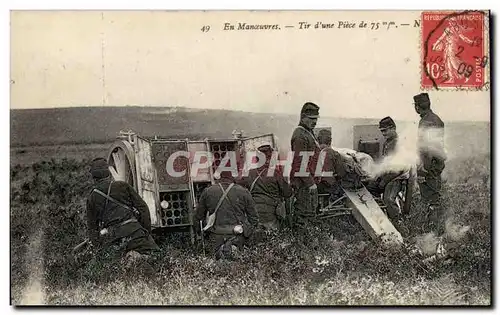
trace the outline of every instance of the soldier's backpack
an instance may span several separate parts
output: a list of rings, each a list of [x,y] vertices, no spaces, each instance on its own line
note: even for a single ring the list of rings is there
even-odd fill
[[[115,181],[111,181],[108,187],[107,195],[103,192],[96,188],[93,189],[91,193],[95,192],[96,193],[100,195],[106,199],[105,204],[104,210],[99,212],[98,218],[101,222],[103,213],[102,212],[107,210],[108,201],[109,201],[129,211],[133,214],[136,219],[140,221],[141,217],[140,213],[136,208],[127,206],[121,202],[110,196],[111,187],[114,182]]]
[[[283,220],[286,218],[286,214],[285,201],[280,199],[276,205],[275,208],[275,213],[278,218],[279,219]],[[253,188],[254,188],[257,181],[261,177],[262,173],[267,169],[264,169],[259,172],[257,177],[253,180],[249,189],[250,193],[252,193]],[[265,187],[263,187],[264,189],[265,191]]]

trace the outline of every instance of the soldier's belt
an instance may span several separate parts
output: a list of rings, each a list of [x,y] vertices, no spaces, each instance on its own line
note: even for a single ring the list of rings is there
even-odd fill
[[[121,222],[107,227],[106,227],[100,230],[100,235],[103,236],[107,234],[112,230],[129,223],[138,222],[137,219],[133,218]]]
[[[240,225],[227,225],[225,226],[219,226],[213,227],[211,232],[215,234],[222,235],[229,235],[242,234],[243,230],[242,226]],[[237,229],[237,227],[241,227],[241,231]]]

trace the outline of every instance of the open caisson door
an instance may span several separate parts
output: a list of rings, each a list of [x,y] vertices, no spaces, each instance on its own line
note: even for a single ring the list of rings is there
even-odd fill
[[[188,144],[186,140],[154,140],[152,143],[152,149],[151,153],[153,165],[156,170],[157,178],[157,189],[160,208],[160,227],[171,228],[192,227],[192,221],[193,201],[191,195],[190,168],[188,157],[179,153],[188,151]]]
[[[191,168],[191,194],[194,208],[196,208],[200,197],[204,189],[210,186],[214,183],[213,172],[211,165],[213,162],[209,154],[209,145],[208,141],[189,141],[188,145],[189,157],[189,164],[198,166]]]
[[[146,140],[132,133],[126,133],[124,139],[116,141],[112,146],[109,152],[108,157],[109,169],[114,180],[126,182],[131,185],[146,203],[148,207],[151,219],[152,228],[159,226],[159,215],[157,210],[158,200],[156,192],[156,176],[154,167],[151,160],[151,144]]]
[[[109,168],[111,175],[115,181],[123,181],[129,184],[137,190],[137,185],[135,167],[135,152],[133,147],[130,141],[121,140],[117,140],[112,146],[108,154],[108,160]]]
[[[144,200],[148,206],[150,214],[152,227],[156,227],[160,226],[160,216],[158,204],[158,195],[156,191],[156,171],[152,161],[152,147],[150,142],[138,136],[135,136],[135,161],[137,176],[136,174],[137,182],[137,191]]]

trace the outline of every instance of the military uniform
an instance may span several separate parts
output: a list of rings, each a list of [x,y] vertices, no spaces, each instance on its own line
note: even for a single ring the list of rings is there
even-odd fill
[[[387,208],[387,213],[390,219],[396,222],[400,217],[400,210],[396,202],[397,194],[401,191],[402,185],[401,180],[396,180],[394,179],[402,173],[400,172],[389,171],[383,175],[380,183],[384,190],[383,197],[383,201]],[[386,157],[394,153],[395,153],[398,141],[398,135],[394,133],[394,135],[386,139],[383,145],[382,156]],[[379,128],[396,128],[394,121],[389,117],[385,117],[387,118],[381,120],[379,124]]]
[[[320,144],[320,158],[321,168],[323,173],[329,173],[332,175],[326,176],[322,176],[318,185],[318,194],[330,194],[332,201],[334,201],[342,196],[343,192],[339,180],[345,176],[345,169],[343,165],[343,160],[339,152],[335,151],[331,146],[331,132],[328,130],[321,130],[317,137]]]
[[[420,163],[421,166],[418,171],[418,176],[424,180],[419,182],[419,186],[421,197],[429,206],[431,219],[437,226],[439,235],[443,230],[445,225],[442,221],[441,196],[441,175],[445,167],[445,162],[446,158],[444,150],[444,122],[430,108],[430,101],[427,92],[414,96],[415,105],[424,109],[420,114],[420,118],[418,129],[418,148]]]
[[[400,210],[396,202],[397,194],[401,191],[402,185],[401,180],[395,179],[404,171],[389,171],[382,173],[377,180],[375,187],[369,187],[369,190],[377,194],[383,193],[382,199],[387,208],[386,207],[387,214],[393,223],[396,223],[400,218]],[[398,141],[398,136],[395,131],[396,125],[391,117],[384,117],[379,123],[379,129],[381,130],[394,128],[394,132],[387,137],[383,144],[382,151],[382,157],[386,157],[394,153],[396,149]]]
[[[240,250],[252,235],[258,224],[258,216],[255,209],[255,204],[250,193],[246,188],[234,183],[232,179],[222,177],[220,182],[205,189],[200,196],[194,218],[195,222],[203,221],[208,214],[213,214],[219,201],[223,195],[223,189],[227,190],[232,183],[233,185],[226,197],[222,202],[217,211],[214,225],[207,230],[206,245],[210,253],[214,253],[217,258],[220,258],[219,251],[226,246],[236,246]],[[243,234],[234,234],[234,227],[240,224],[243,228]],[[201,232],[197,222],[194,228],[199,232]]]
[[[388,156],[395,152],[398,140],[398,136],[397,135],[393,137],[386,139],[383,145],[382,152],[382,156]]]
[[[159,249],[150,234],[151,230],[151,224],[149,210],[146,204],[133,188],[127,183],[120,181],[112,181],[109,170],[107,174],[107,163],[102,159],[94,160],[91,172],[93,172],[96,183],[87,199],[87,231],[90,241],[94,244],[98,244],[104,247],[115,245],[126,252],[135,251],[141,254],[147,254]],[[110,200],[95,191],[95,189],[111,197],[120,204]],[[99,175],[106,176],[102,179]],[[135,208],[137,213],[132,212]]]
[[[387,213],[390,219],[394,221],[400,219],[400,210],[396,201],[397,196],[402,188],[402,184],[401,180],[396,180],[395,178],[400,175],[401,172],[388,172],[384,174],[382,180],[380,184],[384,188],[383,199],[384,204],[387,206]],[[397,136],[387,140],[384,146],[383,157],[388,155],[395,149],[391,148],[391,147],[396,145],[398,138]]]
[[[269,166],[265,165],[257,169],[252,169],[247,176],[241,179],[238,183],[249,190],[255,203],[255,207],[259,218],[259,224],[266,229],[273,229],[278,227],[277,208],[282,204],[283,200],[292,196],[292,191],[288,183],[286,182],[280,169],[277,168],[272,176],[268,176]]]
[[[294,131],[291,138],[291,148],[294,153],[291,170],[290,178],[290,182],[295,191],[295,196],[296,200],[294,206],[295,225],[303,227],[305,223],[315,217],[318,205],[318,193],[317,189],[310,189],[310,187],[319,183],[321,178],[320,176],[315,176],[317,163],[319,158],[320,148],[319,144],[312,130],[306,124],[301,122]],[[305,103],[301,112],[301,117],[319,118],[319,107],[311,103]],[[303,157],[299,154],[302,152],[309,152],[309,162],[306,169],[301,171],[307,173],[304,175],[298,174],[301,170],[301,165]]]

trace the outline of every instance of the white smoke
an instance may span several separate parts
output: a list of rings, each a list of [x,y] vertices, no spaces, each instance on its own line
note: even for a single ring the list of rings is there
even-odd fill
[[[446,220],[446,231],[447,235],[451,241],[457,242],[461,240],[466,236],[470,229],[470,226],[466,226],[450,222],[450,220]]]
[[[388,172],[397,172],[408,171],[412,168],[415,168],[418,162],[419,162],[417,146],[417,128],[414,126],[406,126],[408,127],[397,130],[398,134],[398,139],[396,147],[392,154],[384,157],[379,161],[371,165],[369,172],[372,177],[377,177]]]
[[[417,127],[414,123],[413,125],[405,125],[397,129],[398,137],[397,145],[393,153],[380,159],[376,162],[369,156],[361,152],[357,152],[351,149],[332,147],[344,156],[355,156],[364,171],[372,178],[376,178],[385,173],[390,172],[398,172],[415,171],[420,162],[418,147],[423,148],[434,155],[445,156],[447,152],[442,149],[444,141],[442,129],[436,129],[428,128],[419,132]]]
[[[420,235],[415,238],[415,244],[420,251],[421,251],[424,256],[430,256],[436,254],[437,247],[440,241],[440,240],[436,235],[435,233],[431,232],[428,233]]]
[[[372,178],[376,178],[387,172],[395,172],[408,171],[417,164],[418,160],[417,147],[417,129],[412,126],[400,129],[398,132],[398,138],[397,145],[393,153],[383,158],[376,162],[367,154],[362,152],[358,152],[352,149],[332,147],[335,150],[341,154],[344,158],[351,159],[355,158],[368,177]]]

